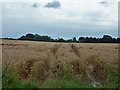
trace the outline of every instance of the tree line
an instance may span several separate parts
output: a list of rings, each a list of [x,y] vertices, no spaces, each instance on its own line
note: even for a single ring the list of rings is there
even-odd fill
[[[77,37],[73,37],[72,39],[65,40],[62,38],[54,39],[49,36],[40,36],[42,35],[27,33],[29,34],[24,35],[26,36],[21,36],[21,37],[17,39],[19,40],[25,40],[38,41],[53,42],[69,42],[84,43],[119,43],[120,42],[120,38],[113,38],[109,35],[105,35],[101,38],[97,38],[93,37],[95,38],[91,37],[79,37],[78,41],[76,38]]]

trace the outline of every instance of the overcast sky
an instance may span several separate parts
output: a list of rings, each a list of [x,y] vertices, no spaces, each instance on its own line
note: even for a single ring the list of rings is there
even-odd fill
[[[21,36],[21,35],[25,35],[27,33],[33,33],[43,35],[48,35],[54,38],[56,38],[61,37],[67,39],[74,37],[87,36],[97,37],[101,37],[105,34],[108,34],[114,37],[117,37],[118,33],[118,1],[120,0],[39,0],[39,2],[5,2],[1,5],[3,5],[2,12],[2,20],[3,20],[2,24],[3,28],[2,26],[3,37],[10,37],[17,38]]]

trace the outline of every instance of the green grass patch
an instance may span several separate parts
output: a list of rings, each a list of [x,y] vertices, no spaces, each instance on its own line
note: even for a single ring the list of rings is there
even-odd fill
[[[34,82],[28,81],[24,81],[20,80],[18,75],[11,69],[8,69],[5,73],[2,79],[2,88],[38,88],[38,85]]]
[[[44,83],[41,87],[42,88],[95,88],[91,85],[93,84],[87,83],[83,83],[81,80],[81,82],[77,79],[69,77],[65,79],[63,79],[57,78],[53,80],[49,80]]]

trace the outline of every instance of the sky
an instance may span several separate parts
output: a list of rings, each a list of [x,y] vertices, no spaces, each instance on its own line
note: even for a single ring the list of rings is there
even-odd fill
[[[114,37],[118,37],[118,1],[120,0],[40,0],[35,1],[35,0],[28,2],[22,2],[24,1],[19,2],[15,2],[15,0],[12,1],[14,2],[9,2],[9,0],[5,1],[7,2],[2,2],[2,37],[17,38],[18,38],[22,35],[29,33],[52,36],[50,37],[55,38],[60,38],[69,39],[73,37],[77,37],[77,38],[82,36],[95,37],[101,37],[106,34]]]

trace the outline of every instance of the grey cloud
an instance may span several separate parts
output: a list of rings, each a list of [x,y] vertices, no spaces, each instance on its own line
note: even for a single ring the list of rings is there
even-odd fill
[[[60,2],[56,1],[52,2],[50,2],[45,5],[44,7],[49,8],[56,8],[56,9],[61,7],[61,6]]]
[[[108,2],[104,1],[102,2],[99,3],[101,4],[108,4]]]
[[[40,6],[40,4],[36,3],[35,3],[31,6],[35,8],[36,8]]]
[[[102,2],[100,2],[98,3],[104,6],[109,6],[113,3],[110,2],[104,1]]]

